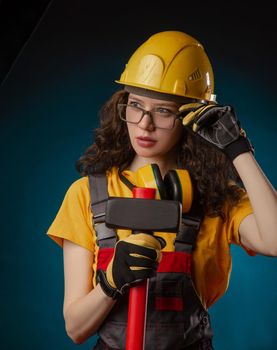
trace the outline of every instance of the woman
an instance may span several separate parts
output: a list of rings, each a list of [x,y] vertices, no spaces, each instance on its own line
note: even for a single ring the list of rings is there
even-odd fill
[[[169,312],[168,305],[148,310],[145,349],[212,349],[212,333],[207,311],[226,291],[231,268],[230,243],[241,245],[250,255],[261,254],[271,256],[277,256],[277,237],[275,233],[277,201],[275,191],[255,160],[252,146],[243,131],[232,107],[218,105],[215,100],[212,69],[208,58],[201,44],[189,35],[176,31],[156,33],[139,47],[131,57],[118,83],[123,85],[124,89],[116,92],[101,110],[101,125],[96,134],[95,142],[79,160],[77,166],[82,175],[69,189],[57,216],[48,232],[49,236],[63,247],[65,284],[64,313],[67,333],[75,343],[82,343],[97,332],[100,337],[95,349],[121,349],[125,347],[126,327],[126,312],[122,312],[128,302],[128,290],[139,280],[150,278],[155,295],[159,279],[157,269],[165,255],[176,250],[176,233],[155,232],[154,237],[145,234],[131,235],[131,231],[118,229],[115,250],[103,272],[98,265],[99,248],[90,208],[89,174],[107,174],[109,196],[133,197],[124,179],[136,185],[138,171],[151,164],[157,164],[163,178],[171,169],[188,169],[197,197],[197,206],[205,213],[192,252],[192,283],[181,276],[182,284],[181,297],[187,307],[180,313],[179,305]],[[174,279],[172,286],[173,290],[177,288],[178,280]],[[130,262],[132,252],[137,259]],[[166,324],[163,320],[170,314],[170,318]],[[96,279],[96,269],[100,272]],[[182,320],[178,321],[179,313]]]

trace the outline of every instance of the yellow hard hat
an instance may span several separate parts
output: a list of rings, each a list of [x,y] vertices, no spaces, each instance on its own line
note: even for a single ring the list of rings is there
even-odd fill
[[[137,49],[130,58],[119,80],[116,80],[117,83],[138,88],[146,89],[151,91],[195,99],[209,101],[215,101],[214,88],[214,77],[212,67],[208,57],[201,43],[191,36],[185,33],[178,31],[164,31],[153,35],[140,46]]]

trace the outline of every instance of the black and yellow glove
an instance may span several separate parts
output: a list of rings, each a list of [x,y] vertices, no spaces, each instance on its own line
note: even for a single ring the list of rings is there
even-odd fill
[[[107,268],[106,273],[101,270],[98,271],[98,279],[103,291],[114,299],[117,299],[127,289],[132,285],[145,279],[154,276],[159,262],[161,258],[162,241],[158,238],[149,234],[139,233],[137,234],[132,234],[126,238],[119,240],[116,244],[113,257]]]
[[[220,149],[232,160],[240,154],[251,151],[254,154],[254,149],[244,130],[242,129],[233,107],[228,105],[206,104],[200,104],[196,103],[194,104],[189,104],[181,106],[179,110],[184,116],[182,120],[184,126],[192,126],[192,130],[208,142],[214,145]]]

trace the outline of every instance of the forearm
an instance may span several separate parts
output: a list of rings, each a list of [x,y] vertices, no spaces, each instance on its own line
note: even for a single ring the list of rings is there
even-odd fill
[[[94,289],[85,296],[74,302],[64,311],[64,315],[67,333],[74,342],[78,344],[82,343],[90,337],[95,334],[113,307],[116,302],[111,298],[106,296],[98,284]]]
[[[239,155],[239,156],[234,159],[233,163],[244,185],[250,200],[256,222],[261,238],[266,246],[275,251],[277,250],[277,239],[277,196],[275,190],[250,152]]]

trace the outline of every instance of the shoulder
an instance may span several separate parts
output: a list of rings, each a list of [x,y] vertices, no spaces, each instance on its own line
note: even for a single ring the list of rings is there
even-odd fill
[[[229,243],[233,243],[241,245],[239,233],[239,229],[240,225],[244,218],[253,213],[253,209],[250,200],[246,191],[243,188],[241,194],[239,201],[234,205],[228,203],[225,208],[226,222],[225,222],[227,230],[227,235]]]
[[[94,182],[90,181],[91,176],[87,175],[80,178],[74,181],[69,187],[67,191],[67,196],[73,197],[84,198],[90,199],[90,187]],[[103,175],[107,177],[107,180],[114,179],[112,178],[118,177],[116,168],[112,168],[111,170],[103,174]]]
[[[252,207],[247,193],[243,188],[237,187],[237,193],[239,194],[239,198],[235,204],[230,203],[230,201],[227,201],[225,207],[225,211],[227,215],[229,218],[239,214],[243,215],[246,212],[252,211]]]
[[[88,176],[84,176],[74,181],[69,187],[68,192],[76,193],[84,191],[88,189],[89,187],[89,183]]]
[[[70,200],[89,201],[89,195],[90,197],[89,190],[89,183],[88,176],[84,176],[74,181],[69,187],[66,193],[66,198],[70,199]]]

